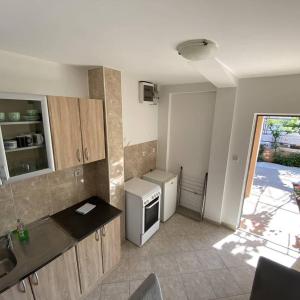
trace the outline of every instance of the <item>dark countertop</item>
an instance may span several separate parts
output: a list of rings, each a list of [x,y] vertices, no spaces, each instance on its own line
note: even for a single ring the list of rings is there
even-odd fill
[[[83,239],[101,227],[108,223],[117,216],[121,214],[121,210],[117,209],[106,202],[96,197],[92,197],[75,205],[53,215],[52,218],[62,227],[75,239],[79,241]],[[86,215],[82,215],[75,212],[75,210],[87,202],[88,202],[97,206]]]
[[[11,287],[20,281],[44,266],[77,244],[81,240],[87,236],[111,221],[122,213],[121,211],[102,200],[96,197],[92,197],[62,211],[52,216],[44,218],[28,225],[29,233],[29,241],[25,243],[21,243],[17,238],[16,234],[12,234],[13,248],[13,252],[17,261],[17,265],[6,275],[0,278],[0,293]],[[75,210],[86,202],[97,205],[92,211],[85,215],[76,214]]]

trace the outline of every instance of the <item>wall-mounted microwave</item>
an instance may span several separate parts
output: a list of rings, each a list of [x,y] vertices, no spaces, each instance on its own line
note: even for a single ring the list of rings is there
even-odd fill
[[[158,102],[158,97],[157,86],[153,83],[144,81],[140,81],[139,84],[139,102],[142,103],[157,104]]]

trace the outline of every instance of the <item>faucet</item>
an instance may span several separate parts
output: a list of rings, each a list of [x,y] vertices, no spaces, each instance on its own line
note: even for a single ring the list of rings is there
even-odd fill
[[[7,242],[7,248],[11,250],[13,250],[13,245],[11,233],[9,230],[6,235],[7,240],[8,244]]]

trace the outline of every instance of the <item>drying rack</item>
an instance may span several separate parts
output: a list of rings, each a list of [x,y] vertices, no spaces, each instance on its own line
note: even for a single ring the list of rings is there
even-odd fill
[[[203,182],[202,184],[197,178],[195,178],[188,176],[183,177],[183,167],[181,166],[180,168],[178,184],[177,201],[177,205],[176,212],[184,216],[188,217],[197,221],[203,221],[205,209],[206,196],[207,184],[208,174],[206,171]],[[200,212],[198,212],[189,208],[185,207],[181,205],[181,197],[182,191],[194,194],[194,195],[199,196],[200,206]]]

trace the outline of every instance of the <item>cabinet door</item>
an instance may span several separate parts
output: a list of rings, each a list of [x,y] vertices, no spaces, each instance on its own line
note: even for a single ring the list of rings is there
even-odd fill
[[[26,280],[23,280],[18,284],[12,287],[1,294],[0,295],[0,300],[34,300],[33,296],[28,279],[24,279]]]
[[[51,131],[55,164],[57,170],[63,169],[82,164],[83,163],[82,152],[81,127],[80,122],[79,107],[77,98],[54,96],[48,96],[48,106],[50,119]]]
[[[77,258],[79,270],[79,274],[81,290],[83,294],[87,293],[91,288],[95,286],[101,277],[103,273],[102,268],[101,241],[99,230],[86,238],[76,245]]]
[[[164,188],[164,193],[163,198],[164,196],[163,203],[163,210],[161,206],[161,221],[165,222],[167,220],[174,214],[176,210],[177,200],[177,177],[176,177],[171,180],[170,181],[165,183]]]
[[[119,263],[121,256],[121,247],[120,224],[120,216],[119,216],[109,223],[102,228],[102,245],[103,263],[103,267],[104,273],[108,272],[110,270]]]
[[[31,276],[30,280],[33,292],[36,300],[51,300],[55,299],[66,300],[75,300],[79,299],[80,293],[80,289],[77,265],[76,257],[75,248],[73,247],[62,255],[41,269],[37,272],[37,276]]]
[[[105,149],[104,128],[103,105],[103,101],[94,99],[79,99],[80,109],[80,114],[81,122],[82,136],[83,150],[84,162],[87,163],[103,159],[105,158]]]

